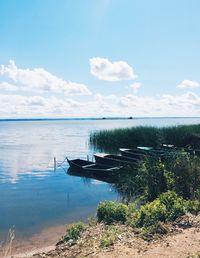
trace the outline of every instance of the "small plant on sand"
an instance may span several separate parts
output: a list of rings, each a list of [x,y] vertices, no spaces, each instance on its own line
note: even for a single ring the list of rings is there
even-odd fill
[[[105,248],[106,248],[114,244],[114,243],[121,232],[121,231],[117,225],[113,226],[114,225],[110,226],[109,226],[106,231],[103,235],[100,241],[100,247]]]
[[[152,238],[156,239],[154,238],[159,238],[163,235],[167,234],[169,232],[169,228],[168,228],[167,224],[159,221],[160,222],[156,222],[154,225],[147,227],[143,227],[140,232],[140,236],[141,235],[143,239],[147,240],[151,240]]]
[[[72,241],[77,241],[80,237],[83,231],[84,232],[86,228],[86,225],[83,223],[81,222],[77,222],[79,223],[75,223],[67,225],[66,232],[64,236],[62,241],[64,242],[65,241],[74,240]]]
[[[124,204],[111,201],[105,201],[107,202],[102,202],[98,205],[97,210],[97,217],[99,222],[103,221],[103,222],[107,224],[120,223],[125,223],[128,211],[128,209],[127,205],[124,205]]]
[[[88,221],[89,226],[93,227],[94,226],[97,224],[97,219],[94,217],[90,217],[89,216]]]

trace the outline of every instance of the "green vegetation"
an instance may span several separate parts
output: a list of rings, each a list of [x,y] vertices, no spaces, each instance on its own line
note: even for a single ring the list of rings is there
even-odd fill
[[[187,206],[183,199],[184,198],[179,197],[176,193],[172,191],[169,191],[162,194],[157,198],[153,201],[145,204],[140,207],[136,212],[132,214],[132,217],[130,221],[131,225],[138,227],[144,227],[146,228],[155,225],[159,222],[166,222],[175,220],[178,217],[184,214],[187,210],[186,211],[186,206]]]
[[[97,218],[98,222],[103,222],[107,228],[100,241],[100,246],[104,248],[112,245],[120,233],[116,224],[124,224],[132,227],[144,237],[149,239],[153,235],[160,234],[166,234],[168,231],[168,223],[189,212],[195,214],[200,213],[200,158],[194,155],[189,154],[180,148],[178,151],[173,151],[164,157],[148,156],[136,166],[128,165],[122,168],[116,176],[116,181],[113,187],[121,196],[122,203],[110,201],[102,202],[97,206]],[[162,128],[150,127],[137,127],[129,129],[120,129],[93,133],[90,138],[90,143],[98,149],[105,150],[115,151],[120,147],[132,148],[139,145],[146,146],[159,146],[163,143],[172,144],[179,147],[189,146],[193,148],[200,148],[200,125],[192,125],[190,126],[182,126]],[[83,223],[76,223],[68,226],[63,241],[68,241],[70,240],[77,241],[86,227]],[[96,220],[93,218],[88,221],[91,226],[96,225]]]
[[[137,168],[129,166],[123,169],[119,175],[114,186],[113,186],[116,191],[120,193],[123,202],[128,203],[139,197],[140,202],[145,202],[152,201],[164,192],[170,191],[174,191],[180,196],[185,199],[200,199],[200,160],[197,156],[192,156],[184,152],[179,152],[178,154],[171,156],[163,161],[157,157],[149,157],[142,163]]]
[[[136,229],[138,228],[142,236],[149,239],[149,237],[155,234],[165,234],[169,231],[166,223],[172,221],[188,212],[196,214],[200,211],[200,159],[183,151],[179,151],[177,154],[163,160],[158,157],[149,157],[137,167],[126,166],[119,175],[118,179],[113,187],[122,197],[123,204],[109,201],[100,203],[97,209],[97,217],[98,221],[102,221],[107,224],[121,223],[129,225]]]
[[[140,126],[129,128],[123,129],[105,130],[94,132],[90,135],[90,144],[94,147],[100,150],[104,151],[108,151],[117,152],[119,148],[134,148],[138,146],[151,146],[158,147],[164,143],[172,144],[178,147],[190,146],[194,148],[200,148],[200,125],[180,125],[182,126],[164,127],[160,128],[156,127],[148,127]]]
[[[112,225],[108,227],[106,231],[102,237],[100,241],[100,247],[105,248],[110,246],[111,244],[112,246],[115,240],[116,240],[118,236],[121,232],[120,228],[116,225]]]
[[[127,205],[123,205],[123,218],[126,219],[122,221],[114,219],[116,215],[115,214],[114,205],[119,207],[120,203],[112,203],[108,201],[103,203],[99,204],[97,210],[101,210],[100,219],[99,214],[97,211],[97,217],[99,220],[109,224],[118,223],[125,223],[135,228],[141,229],[140,232],[145,238],[150,234],[165,234],[169,231],[166,223],[172,221],[188,212],[192,212],[197,214],[200,210],[200,201],[198,200],[193,201],[189,200],[185,200],[177,195],[174,191],[167,191],[167,192],[160,194],[158,198],[151,202],[146,203],[137,208],[138,204],[136,201]],[[114,241],[112,234],[107,234],[103,239],[101,246],[107,246],[110,242]],[[102,211],[102,207],[104,207]]]
[[[124,223],[126,220],[127,213],[128,211],[128,207],[124,204],[111,201],[107,201],[109,202],[102,202],[98,205],[97,210],[97,217],[99,222],[103,221],[103,222],[107,224],[120,223]]]
[[[86,228],[86,225],[85,224],[81,222],[76,222],[78,223],[75,223],[67,225],[66,232],[64,236],[62,241],[68,241],[70,240],[77,241]]]

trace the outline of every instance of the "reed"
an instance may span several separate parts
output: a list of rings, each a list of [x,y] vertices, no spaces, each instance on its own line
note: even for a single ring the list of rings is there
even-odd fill
[[[6,241],[5,246],[4,257],[12,256],[11,255],[12,249],[12,245],[15,238],[15,230],[12,228],[10,228],[8,232],[7,240]]]
[[[183,147],[190,146],[194,148],[200,148],[200,124],[196,125],[184,125],[168,127],[151,127],[139,126],[130,128],[109,130],[104,130],[92,132],[90,136],[90,146],[101,151],[117,152],[119,148],[134,148],[138,146],[142,146],[157,147],[164,143],[174,145],[178,147]]]

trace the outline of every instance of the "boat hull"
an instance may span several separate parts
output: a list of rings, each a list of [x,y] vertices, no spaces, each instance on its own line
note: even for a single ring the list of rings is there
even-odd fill
[[[137,159],[131,158],[130,158],[123,156],[108,154],[94,154],[95,159],[96,163],[101,164],[113,166],[118,166],[133,165],[137,165],[138,161]]]
[[[120,170],[120,167],[116,167],[104,165],[94,163],[94,162],[78,159],[71,160],[67,159],[71,170],[82,172],[91,173],[96,173],[100,174],[105,173],[112,173]]]

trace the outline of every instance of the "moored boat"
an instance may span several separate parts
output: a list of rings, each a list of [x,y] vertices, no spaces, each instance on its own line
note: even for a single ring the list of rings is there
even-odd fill
[[[139,160],[141,160],[145,158],[146,154],[143,150],[134,149],[130,149],[120,148],[119,150],[122,156],[132,158]]]
[[[97,153],[99,154],[94,154],[95,160],[97,164],[100,164],[113,166],[117,166],[122,165],[120,166],[131,165],[137,165],[138,163],[138,159],[132,158],[127,157],[119,155],[111,154]]]
[[[71,169],[82,172],[102,173],[108,173],[116,171],[120,169],[120,167],[118,167],[103,165],[94,163],[94,162],[81,159],[75,159],[71,160],[67,159],[68,162]]]

